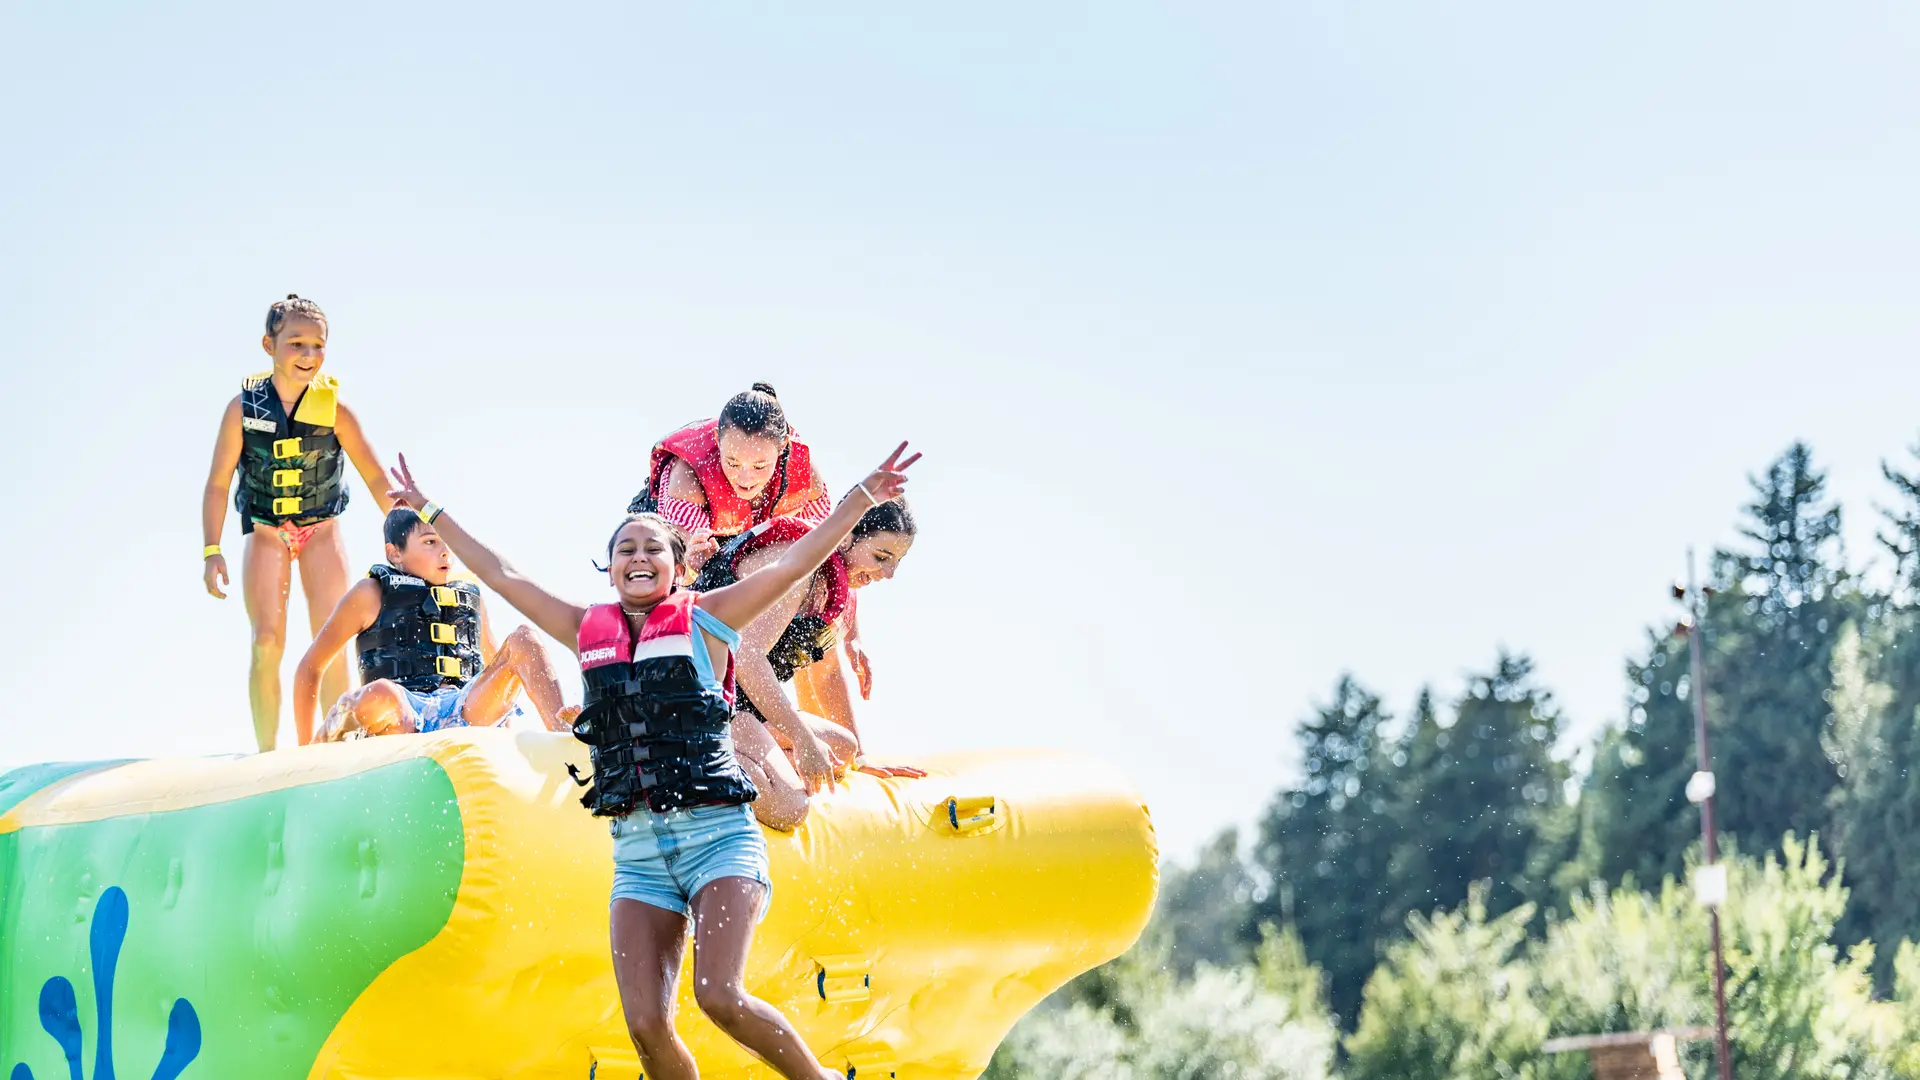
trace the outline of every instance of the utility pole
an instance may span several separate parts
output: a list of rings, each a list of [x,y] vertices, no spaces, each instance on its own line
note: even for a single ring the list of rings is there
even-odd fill
[[[1688,639],[1690,656],[1690,693],[1695,721],[1697,767],[1686,788],[1687,798],[1700,806],[1704,862],[1694,875],[1695,896],[1708,910],[1710,919],[1716,1024],[1715,1035],[1720,1080],[1732,1080],[1726,1013],[1725,972],[1719,911],[1727,896],[1727,874],[1718,857],[1714,804],[1716,782],[1711,763],[1708,739],[1703,641],[1706,599],[1712,590],[1699,587],[1695,577],[1693,550],[1688,548],[1688,581],[1685,588],[1675,585],[1672,592],[1689,610],[1676,629]]]

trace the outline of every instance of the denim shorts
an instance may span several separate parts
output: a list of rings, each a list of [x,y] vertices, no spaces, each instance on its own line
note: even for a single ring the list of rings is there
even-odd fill
[[[456,687],[444,687],[429,694],[424,694],[404,688],[409,703],[416,715],[416,730],[421,733],[433,732],[448,727],[466,725],[461,715],[466,693],[466,685]]]
[[[451,727],[468,726],[462,714],[468,691],[473,686],[470,682],[460,687],[444,687],[427,695],[405,689],[409,703],[417,716],[417,733],[428,733]],[[499,722],[503,724],[522,713],[516,701]]]
[[[627,898],[681,914],[689,913],[691,899],[705,886],[723,877],[744,877],[761,883],[765,892],[759,915],[763,919],[770,905],[771,884],[766,841],[749,804],[696,807],[660,813],[643,810],[611,820],[615,865],[612,899]]]

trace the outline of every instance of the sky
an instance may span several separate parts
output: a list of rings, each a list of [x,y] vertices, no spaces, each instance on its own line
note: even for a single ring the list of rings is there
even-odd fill
[[[257,343],[266,305],[290,291],[319,300],[330,316],[329,370],[383,457],[406,451],[424,490],[536,579],[583,602],[607,597],[590,563],[638,484],[650,444],[758,379],[773,383],[832,485],[846,488],[903,437],[926,453],[911,486],[922,535],[897,578],[862,595],[877,688],[860,713],[871,749],[890,758],[960,748],[1048,745],[1117,762],[1147,797],[1167,855],[1183,856],[1226,825],[1248,826],[1295,769],[1292,727],[1349,670],[1403,713],[1423,684],[1449,697],[1505,648],[1531,654],[1582,741],[1621,716],[1624,658],[1676,614],[1665,594],[1688,551],[1732,543],[1748,478],[1797,437],[1810,441],[1847,513],[1850,555],[1870,559],[1879,466],[1920,439],[1918,11],[1885,4],[1152,4],[952,5],[0,5],[0,680],[0,762],[248,751],[245,614],[201,589],[199,506],[217,419],[243,376],[267,366]],[[358,483],[343,522],[355,571],[379,557],[377,509]],[[296,598],[286,672],[308,638]]]

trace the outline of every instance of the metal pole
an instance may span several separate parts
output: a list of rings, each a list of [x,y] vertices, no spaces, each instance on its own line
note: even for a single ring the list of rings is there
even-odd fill
[[[1691,678],[1690,694],[1694,708],[1697,762],[1698,772],[1712,774],[1708,737],[1703,646],[1705,603],[1695,577],[1693,550],[1688,548],[1688,601],[1691,617],[1687,635],[1690,653]],[[1725,971],[1719,914],[1717,906],[1709,908],[1713,965],[1713,979],[1716,1015],[1716,1050],[1721,1080],[1732,1080],[1726,1016]],[[1701,802],[1701,824],[1705,865],[1714,866],[1718,860],[1714,797],[1710,792]]]

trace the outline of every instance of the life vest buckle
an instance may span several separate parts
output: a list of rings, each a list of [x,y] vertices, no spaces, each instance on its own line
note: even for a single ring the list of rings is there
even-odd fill
[[[431,586],[431,593],[434,603],[441,607],[455,607],[460,606],[460,600],[459,593],[451,586]]]
[[[292,437],[275,440],[273,444],[273,456],[277,459],[288,459],[302,456],[302,441],[300,437]]]
[[[455,627],[451,624],[435,622],[429,625],[431,641],[436,644],[449,645],[456,643]]]
[[[279,469],[272,472],[272,486],[276,488],[291,488],[300,486],[303,475],[302,470],[294,469]]]
[[[435,665],[436,673],[443,677],[454,678],[459,678],[463,676],[462,664],[459,658],[450,656],[440,656],[435,658]]]
[[[272,507],[272,513],[277,516],[289,516],[299,514],[302,508],[302,500],[297,497],[278,497],[273,500]]]

